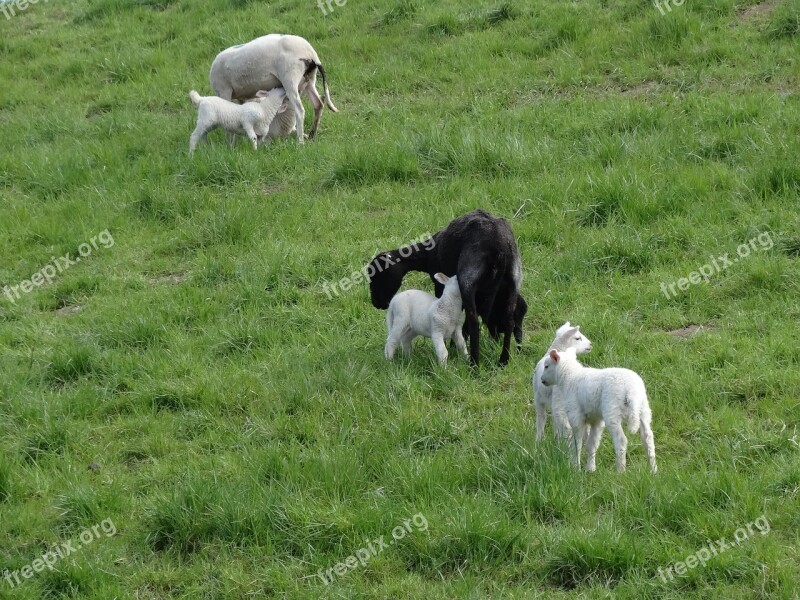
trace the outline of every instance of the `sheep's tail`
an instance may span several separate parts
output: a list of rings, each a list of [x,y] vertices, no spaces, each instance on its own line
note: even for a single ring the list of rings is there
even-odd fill
[[[202,98],[197,91],[193,90],[191,90],[189,94],[189,96],[192,102],[195,107],[199,106],[200,102],[201,102]]]
[[[326,78],[326,73],[321,63],[315,63],[315,65],[318,69],[320,73],[322,79],[324,92],[324,100],[326,105],[334,112],[339,112],[333,103],[331,99],[329,89]]]

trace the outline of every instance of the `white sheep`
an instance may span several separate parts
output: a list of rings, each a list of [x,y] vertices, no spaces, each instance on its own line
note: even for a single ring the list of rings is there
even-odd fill
[[[412,340],[418,336],[424,336],[432,339],[440,365],[445,366],[448,354],[444,340],[452,339],[460,353],[467,357],[467,350],[462,331],[462,301],[457,276],[448,277],[442,273],[435,273],[434,279],[445,286],[442,295],[438,299],[429,293],[418,290],[408,290],[395,295],[389,304],[386,322],[387,322],[388,336],[385,348],[385,357],[391,361],[399,344],[409,357],[412,350]]]
[[[270,34],[255,39],[247,43],[231,47],[219,53],[211,65],[209,76],[211,86],[220,98],[243,101],[254,96],[258,90],[269,90],[276,87],[282,87],[286,90],[289,107],[294,113],[296,134],[300,143],[304,141],[303,128],[305,110],[299,96],[306,91],[314,109],[314,118],[309,138],[315,136],[325,104],[334,112],[338,112],[331,99],[324,70],[317,54],[309,42],[298,35]],[[316,89],[316,74],[318,70],[322,77],[324,92],[324,105]]]
[[[573,461],[579,469],[583,437],[575,433],[584,430],[587,424],[591,426],[587,443],[587,471],[594,471],[596,453],[604,426],[608,427],[615,447],[617,472],[625,471],[627,442],[622,425],[623,421],[627,422],[630,434],[639,431],[652,473],[657,472],[654,441],[651,426],[651,413],[644,384],[640,376],[630,369],[618,368],[595,369],[581,365],[577,359],[575,347],[561,352],[553,350],[546,356],[541,382],[548,386],[557,385],[561,388],[562,400],[573,433],[572,438]]]
[[[556,331],[555,337],[546,354],[537,363],[532,379],[532,385],[534,393],[534,401],[536,413],[536,440],[541,442],[547,418],[547,408],[551,409],[553,415],[554,431],[556,437],[568,438],[571,433],[571,429],[560,399],[561,395],[557,386],[545,386],[541,381],[545,360],[551,350],[563,351],[569,348],[575,348],[577,353],[586,353],[592,351],[592,342],[579,332],[579,326],[571,326],[568,320]]]
[[[271,124],[279,112],[287,110],[284,101],[286,94],[282,88],[276,88],[268,91],[258,91],[255,99],[240,105],[215,96],[200,96],[194,89],[189,94],[191,101],[198,109],[198,114],[196,127],[190,138],[190,153],[193,153],[198,142],[205,139],[208,132],[220,127],[232,134],[244,134],[249,138],[255,150],[258,146],[258,143],[266,138]]]

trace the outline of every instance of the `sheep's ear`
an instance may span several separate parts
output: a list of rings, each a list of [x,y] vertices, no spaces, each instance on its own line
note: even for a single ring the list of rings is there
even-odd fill
[[[255,98],[264,98],[268,96],[269,94],[269,92],[264,90],[259,90],[256,94]]]
[[[561,359],[560,358],[557,351],[555,350],[551,350],[549,354],[550,357],[553,361],[557,362]]]
[[[444,285],[446,285],[450,278],[442,273],[441,272],[434,274],[434,278],[440,283]]]
[[[287,109],[288,104],[284,101],[280,106],[277,111],[277,115],[278,114],[285,112]]]

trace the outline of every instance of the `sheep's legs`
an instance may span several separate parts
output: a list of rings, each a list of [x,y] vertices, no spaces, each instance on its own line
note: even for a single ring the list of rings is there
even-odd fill
[[[465,320],[464,324],[470,343],[470,364],[473,368],[478,366],[480,349],[479,340],[479,325],[477,308],[475,298],[475,290],[473,280],[477,281],[480,277],[482,271],[478,270],[470,273],[471,278],[459,276],[458,282],[462,300],[463,307],[465,311]]]
[[[604,427],[604,421],[600,421],[592,424],[590,428],[586,445],[587,456],[586,469],[587,472],[594,472],[596,468],[596,454],[601,438]],[[575,432],[575,435],[583,436],[583,432]]]
[[[508,363],[510,354],[510,346],[511,340],[516,324],[514,313],[517,301],[517,294],[516,289],[511,289],[506,310],[503,332],[503,345],[499,362],[499,366],[504,366]]]
[[[432,334],[431,340],[432,339],[436,355],[438,359],[441,366],[445,366],[447,361],[448,355],[444,338],[441,332],[435,331]]]
[[[608,424],[608,429],[613,441],[616,457],[616,467],[618,472],[624,472],[626,467],[626,462],[627,440],[620,422]]]
[[[656,473],[657,469],[653,434],[649,420],[642,419],[640,426],[640,435],[652,473]]]
[[[410,357],[412,354],[412,346],[413,336],[409,336],[403,337],[401,341],[402,348],[405,354]]]
[[[315,80],[312,80],[309,85],[307,90],[308,96],[313,106],[314,114],[313,124],[309,135],[309,139],[313,139],[315,137],[321,118],[324,107],[323,102],[316,89],[315,84]]]
[[[295,111],[296,119],[296,130],[298,142],[300,144],[304,143],[304,136],[303,131],[305,115],[305,110],[299,95],[299,93],[296,85],[289,87],[285,87],[285,89],[289,106]]]

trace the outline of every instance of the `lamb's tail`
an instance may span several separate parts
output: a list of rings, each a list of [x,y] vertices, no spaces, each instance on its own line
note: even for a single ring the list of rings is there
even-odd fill
[[[642,417],[642,413],[649,408],[645,389],[642,384],[642,389],[635,388],[630,390],[630,387],[626,393],[626,403],[628,407],[628,431],[633,434],[638,433],[641,423]]]
[[[199,106],[200,102],[201,102],[202,98],[197,91],[193,90],[191,90],[189,94],[189,96],[192,102],[195,107]]]
[[[322,78],[323,85],[324,91],[324,100],[326,105],[334,112],[339,112],[337,108],[334,105],[331,99],[329,89],[326,78],[326,73],[321,63],[315,63],[315,65],[318,69]]]

